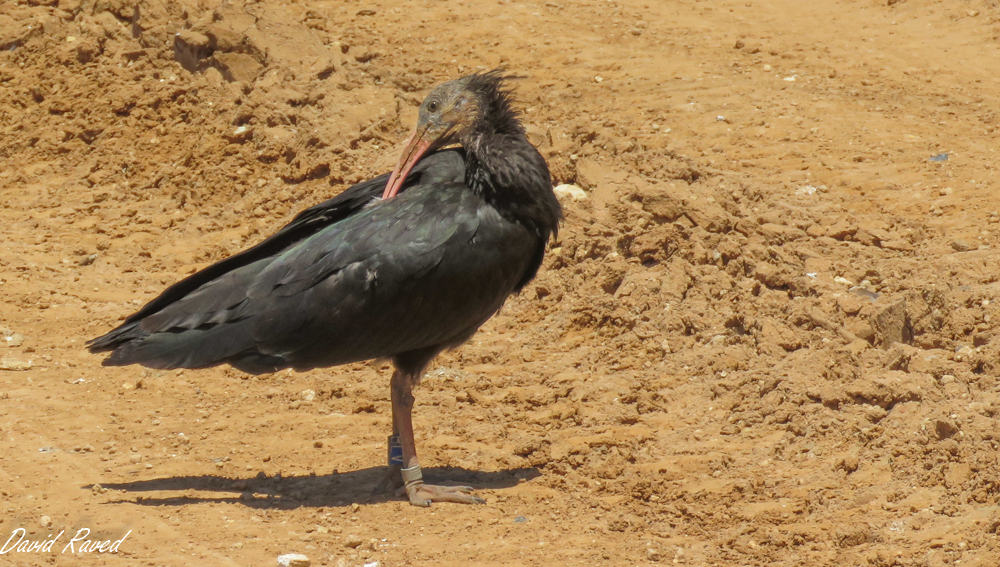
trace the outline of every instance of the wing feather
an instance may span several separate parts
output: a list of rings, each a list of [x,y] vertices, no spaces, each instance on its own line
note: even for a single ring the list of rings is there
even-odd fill
[[[112,332],[89,343],[92,351],[114,350],[104,364],[142,364],[156,368],[199,367],[228,363],[248,372],[268,372],[287,367],[304,369],[392,355],[410,350],[454,346],[466,339],[500,307],[531,267],[538,239],[524,227],[505,220],[463,185],[461,153],[447,150],[424,159],[408,180],[407,189],[391,201],[379,202],[377,195],[385,181],[381,177],[353,187],[336,198],[306,210],[282,230],[255,247],[215,265],[169,288]]]

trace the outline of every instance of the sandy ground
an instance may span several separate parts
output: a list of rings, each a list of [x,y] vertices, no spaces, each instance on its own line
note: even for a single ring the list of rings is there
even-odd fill
[[[279,553],[304,553],[318,566],[402,565],[995,566],[1000,564],[1000,257],[1000,183],[995,168],[1000,90],[1000,8],[995,0],[950,1],[640,0],[529,2],[198,2],[194,0],[8,0],[0,4],[0,363],[0,541],[24,527],[27,539],[42,540],[67,530],[51,551],[0,554],[1,565],[274,565]],[[308,373],[251,377],[228,368],[166,372],[102,366],[81,347],[182,276],[260,240],[304,208],[391,167],[427,90],[439,82],[502,64],[524,77],[516,86],[532,139],[550,161],[555,180],[584,187],[587,199],[564,202],[568,218],[537,279],[462,348],[438,358],[417,394],[416,425],[420,455],[430,478],[475,485],[488,505],[414,508],[395,497],[370,494],[383,467],[390,420],[387,365],[361,364]],[[81,527],[102,541],[125,538],[116,554],[60,552]]]

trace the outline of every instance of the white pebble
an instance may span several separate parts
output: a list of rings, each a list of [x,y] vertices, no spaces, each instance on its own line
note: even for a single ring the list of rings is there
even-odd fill
[[[285,554],[277,557],[277,563],[279,567],[310,567],[310,561],[307,556],[300,554]]]
[[[578,186],[571,184],[561,184],[552,189],[557,197],[557,198],[564,199],[569,198],[573,200],[585,200],[588,198],[586,192]]]
[[[304,401],[312,401],[315,399],[316,395],[314,391],[310,389],[306,389],[301,392],[301,396]]]

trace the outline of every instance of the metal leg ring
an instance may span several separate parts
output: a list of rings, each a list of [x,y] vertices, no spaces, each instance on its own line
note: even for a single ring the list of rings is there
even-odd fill
[[[409,487],[414,484],[422,483],[422,472],[418,464],[412,467],[401,469],[401,475],[406,487]]]

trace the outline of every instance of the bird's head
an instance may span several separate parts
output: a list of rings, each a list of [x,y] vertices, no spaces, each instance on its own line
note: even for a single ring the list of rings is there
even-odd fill
[[[470,75],[442,84],[433,89],[420,106],[417,125],[410,137],[383,193],[383,200],[392,197],[398,193],[410,171],[424,155],[451,144],[459,143],[468,149],[475,146],[479,135],[491,131],[504,131],[512,128],[520,131],[521,127],[511,103],[511,92],[503,87],[505,78],[502,68],[491,71]]]

